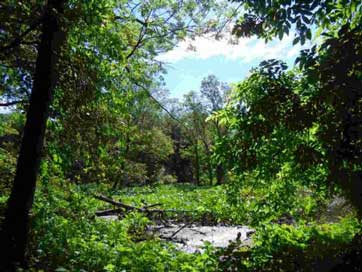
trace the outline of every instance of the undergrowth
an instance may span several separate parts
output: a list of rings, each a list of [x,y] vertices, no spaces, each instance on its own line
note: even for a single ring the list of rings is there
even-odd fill
[[[212,211],[214,222],[234,224],[241,223],[245,215],[237,216],[238,207],[227,204],[225,193],[222,186],[210,187],[197,187],[190,185],[159,185],[151,187],[137,187],[125,189],[116,193],[109,190],[104,186],[92,185],[77,185],[56,181],[41,184],[37,192],[32,217],[32,229],[30,245],[30,271],[179,271],[318,271],[313,269],[331,259],[338,261],[346,252],[354,236],[360,232],[360,225],[352,214],[335,223],[320,223],[311,219],[307,221],[299,220],[293,224],[280,224],[270,221],[255,226],[256,230],[251,248],[243,246],[235,242],[225,249],[219,250],[213,248],[210,244],[206,244],[203,253],[189,254],[179,251],[172,243],[163,241],[147,233],[145,228],[153,222],[139,213],[130,213],[118,220],[106,220],[95,216],[95,211],[110,208],[108,204],[94,198],[92,194],[101,192],[129,204],[140,206],[144,203],[150,204],[161,203],[163,209],[192,210],[191,219],[196,221]]]

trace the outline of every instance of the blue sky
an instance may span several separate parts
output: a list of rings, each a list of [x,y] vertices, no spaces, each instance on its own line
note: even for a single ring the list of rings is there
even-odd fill
[[[179,43],[176,48],[159,56],[158,59],[167,63],[165,66],[168,72],[164,77],[166,86],[170,91],[171,97],[181,98],[183,95],[191,90],[198,91],[203,78],[210,74],[216,75],[221,81],[230,83],[237,82],[245,78],[248,74],[250,69],[257,66],[262,60],[274,58],[281,59],[288,63],[289,67],[293,65],[294,61],[302,47],[298,45],[292,46],[293,36],[287,36],[281,41],[277,39],[265,44],[265,41],[254,38],[247,38],[239,39],[237,44],[230,43],[232,37],[226,36],[219,40],[215,40],[210,37],[198,37],[194,40],[188,39]],[[193,50],[190,50],[190,45],[192,45]],[[308,48],[308,45],[303,46]]]

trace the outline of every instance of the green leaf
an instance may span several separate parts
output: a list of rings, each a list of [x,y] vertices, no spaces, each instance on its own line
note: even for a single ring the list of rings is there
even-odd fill
[[[297,44],[298,42],[299,44],[300,38],[301,37],[296,37],[293,41],[293,45]]]
[[[282,40],[284,34],[284,30],[282,29],[280,29],[278,35],[279,39]]]
[[[306,38],[310,40],[311,40],[312,36],[311,30],[309,28],[306,33]]]

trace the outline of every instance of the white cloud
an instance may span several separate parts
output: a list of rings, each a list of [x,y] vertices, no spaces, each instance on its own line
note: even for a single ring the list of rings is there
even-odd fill
[[[295,57],[302,48],[300,45],[292,46],[293,35],[290,35],[281,40],[276,39],[268,43],[266,43],[262,40],[254,38],[243,38],[239,39],[237,44],[230,43],[230,35],[218,40],[216,40],[209,36],[205,36],[197,37],[193,40],[187,39],[179,43],[177,47],[170,51],[158,56],[158,60],[166,62],[173,63],[183,59],[189,58],[202,60],[218,56],[222,56],[229,60],[239,60],[246,63],[250,63],[256,60],[275,58],[282,59]],[[191,45],[195,50],[190,50]]]

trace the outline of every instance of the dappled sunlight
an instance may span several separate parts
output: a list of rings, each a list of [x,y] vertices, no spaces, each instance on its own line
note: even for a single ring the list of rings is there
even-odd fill
[[[357,0],[304,1],[218,0],[123,1],[119,0],[76,1],[56,0],[43,1],[3,0],[0,5],[0,215],[0,271],[104,271],[108,272],[127,271],[360,271],[362,251],[362,2]]]

